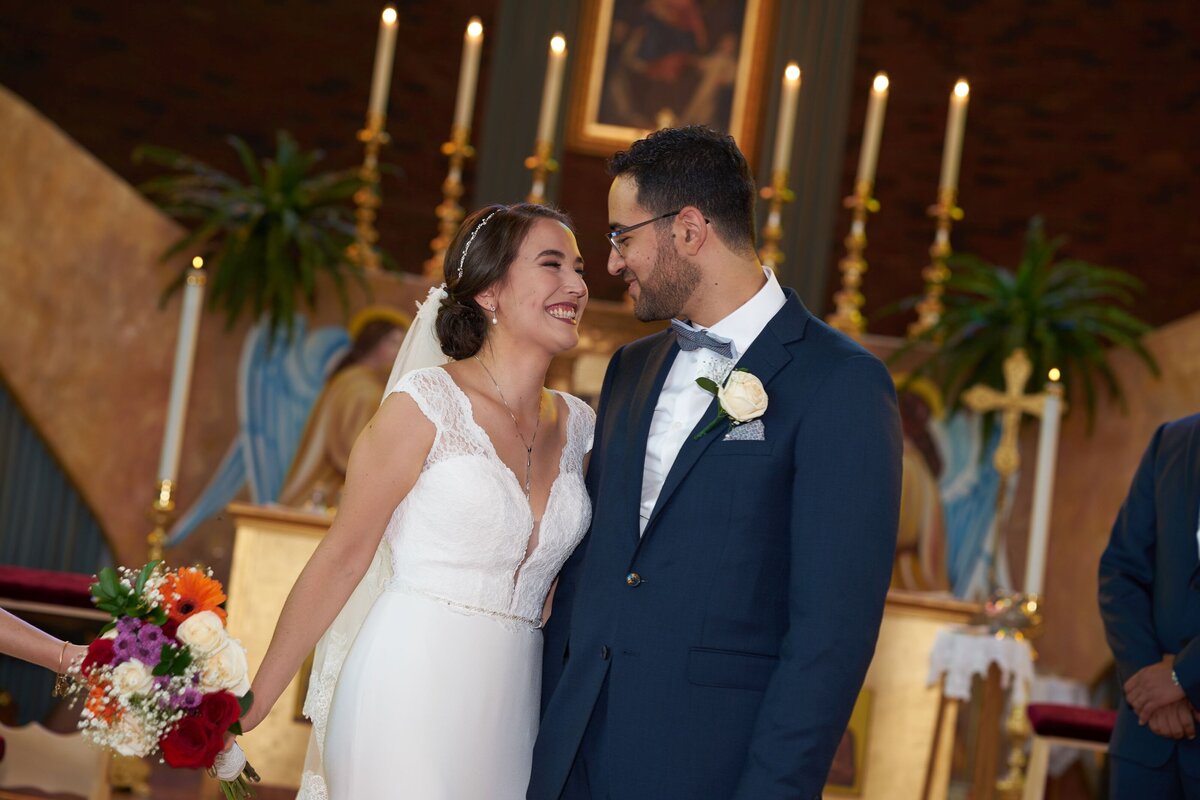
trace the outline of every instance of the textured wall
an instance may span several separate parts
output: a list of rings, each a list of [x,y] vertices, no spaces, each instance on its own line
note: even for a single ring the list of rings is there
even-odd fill
[[[179,264],[160,264],[158,257],[181,230],[119,178],[17,97],[0,88],[0,287],[0,372],[109,535],[116,559],[128,564],[144,559],[145,513],[152,499],[179,315],[179,295],[160,310],[159,295]],[[222,318],[208,314],[201,323],[180,475],[180,504],[188,505],[213,471],[236,430],[235,382],[245,324],[226,330]],[[421,287],[383,275],[374,285],[376,300],[409,307]],[[313,318],[318,325],[341,321],[340,308],[330,298]]]

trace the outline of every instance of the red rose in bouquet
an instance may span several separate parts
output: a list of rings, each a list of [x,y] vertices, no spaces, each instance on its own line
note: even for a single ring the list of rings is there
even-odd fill
[[[231,693],[226,690],[205,695],[202,699],[197,711],[199,717],[223,733],[235,722],[240,719],[241,711],[237,698]]]
[[[186,716],[161,740],[160,745],[164,758],[169,765],[176,768],[195,768],[206,769],[212,765],[216,756],[224,747],[223,732],[197,716]]]
[[[114,640],[106,638],[97,638],[88,646],[86,655],[80,667],[81,674],[88,675],[94,667],[110,664],[114,657]]]

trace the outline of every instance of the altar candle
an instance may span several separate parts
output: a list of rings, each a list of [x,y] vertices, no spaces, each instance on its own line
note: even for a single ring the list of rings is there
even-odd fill
[[[965,125],[965,120],[969,96],[969,83],[960,77],[951,93],[945,138],[939,188],[943,191],[953,191],[957,188]]]
[[[562,91],[563,73],[566,55],[566,39],[560,34],[555,34],[550,43],[548,61],[536,138],[537,142],[553,142],[557,118],[557,112]]]
[[[772,174],[785,173],[789,170],[797,110],[798,96],[801,84],[801,70],[795,62],[789,62],[785,69],[781,93],[780,108],[777,124]]]
[[[1027,594],[1041,594],[1043,587],[1048,545],[1048,537],[1062,406],[1062,386],[1059,382],[1059,371],[1054,369],[1050,371],[1050,382],[1046,389],[1046,397],[1040,424],[1035,485],[1024,589]]]
[[[470,128],[476,91],[483,35],[483,27],[479,17],[471,17],[464,36],[464,42],[453,122],[455,129],[466,131]]]
[[[873,186],[888,95],[889,81],[886,73],[881,71],[875,76],[870,94],[863,136],[855,186]]]
[[[185,285],[169,395],[167,417],[158,471],[159,481],[176,481],[179,465],[189,392],[200,318],[205,278],[202,258],[195,257]]]
[[[370,116],[386,116],[387,100],[393,66],[398,19],[396,10],[389,6],[382,13],[376,49],[368,112]]]

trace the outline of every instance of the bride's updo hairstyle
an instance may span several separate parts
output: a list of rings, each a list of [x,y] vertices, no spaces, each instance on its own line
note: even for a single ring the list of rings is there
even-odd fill
[[[461,360],[475,355],[483,345],[490,327],[491,311],[483,309],[474,299],[476,295],[495,285],[502,284],[529,231],[539,219],[551,219],[573,230],[569,218],[558,210],[542,205],[520,203],[512,205],[490,205],[470,214],[463,222],[447,250],[444,260],[444,278],[447,293],[438,312],[436,327],[442,351],[452,359]]]

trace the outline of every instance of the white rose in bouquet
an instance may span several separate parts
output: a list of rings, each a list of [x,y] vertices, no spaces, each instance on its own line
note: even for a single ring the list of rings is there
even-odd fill
[[[721,406],[734,421],[742,423],[761,417],[766,411],[768,404],[768,398],[761,380],[749,372],[735,370],[730,374],[726,384],[718,389],[717,395]]]
[[[142,758],[149,754],[157,744],[156,740],[147,729],[139,715],[134,713],[126,713],[111,727],[109,734],[109,743],[112,748],[123,756]]]
[[[112,672],[112,683],[117,695],[121,697],[126,697],[138,694],[148,694],[154,687],[152,671],[146,665],[134,658],[115,667]]]
[[[206,657],[201,665],[199,689],[205,693],[229,689],[234,695],[243,696],[248,692],[251,686],[248,674],[248,666],[244,647],[236,640],[228,639],[225,646]]]
[[[228,643],[229,638],[222,621],[216,614],[210,611],[202,611],[189,617],[177,627],[176,638],[191,649],[193,656],[197,658],[217,652]]]

